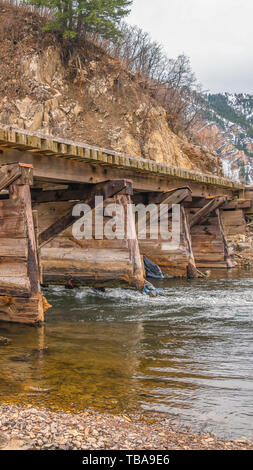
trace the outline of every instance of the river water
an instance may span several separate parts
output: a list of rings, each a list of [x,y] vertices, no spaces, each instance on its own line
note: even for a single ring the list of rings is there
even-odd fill
[[[221,272],[206,280],[166,280],[156,285],[164,288],[164,295],[156,298],[151,298],[135,291],[120,289],[109,289],[98,291],[88,288],[71,291],[60,287],[53,287],[45,291],[48,301],[54,306],[46,315],[46,324],[40,328],[18,325],[0,324],[0,336],[6,336],[12,340],[11,346],[0,346],[0,402],[30,403],[68,410],[94,409],[98,411],[143,416],[147,419],[162,419],[181,427],[189,426],[192,431],[213,432],[216,436],[230,438],[253,438],[253,273],[239,274],[233,271],[229,273]]]

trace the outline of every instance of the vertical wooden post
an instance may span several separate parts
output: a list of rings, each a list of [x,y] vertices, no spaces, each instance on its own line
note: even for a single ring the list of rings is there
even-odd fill
[[[39,268],[40,278],[40,284],[44,283],[43,282],[43,277],[41,263],[40,255],[39,242],[39,227],[38,216],[38,212],[37,210],[33,210],[32,212],[33,216],[33,220],[34,226],[35,235],[37,254]]]
[[[18,199],[22,202],[24,209],[24,214],[28,249],[27,264],[27,274],[30,281],[31,293],[31,298],[37,299],[38,303],[36,321],[40,322],[44,320],[43,299],[40,286],[40,275],[37,251],[37,247],[34,226],[31,197],[30,186],[33,182],[32,165],[20,165],[22,170],[22,176],[9,186],[10,199]]]
[[[125,227],[125,235],[127,238],[128,247],[129,251],[129,258],[133,268],[133,277],[130,283],[135,287],[141,291],[144,287],[144,268],[140,252],[139,245],[137,237],[135,224],[134,215],[131,210],[128,210],[128,206],[132,205],[131,196],[125,195],[118,195],[117,198],[117,202],[122,206],[124,211]]]
[[[190,279],[197,278],[198,276],[198,272],[195,264],[194,253],[193,254],[191,239],[189,226],[187,218],[184,207],[181,204],[181,211],[182,231],[183,233],[185,238],[188,256],[189,258],[187,270],[187,277]]]
[[[226,261],[228,269],[229,268],[233,268],[234,266],[232,261],[230,257],[229,250],[225,234],[221,213],[220,209],[217,209],[216,212],[217,218],[218,216],[218,220],[221,236],[223,242],[224,248],[224,260]]]

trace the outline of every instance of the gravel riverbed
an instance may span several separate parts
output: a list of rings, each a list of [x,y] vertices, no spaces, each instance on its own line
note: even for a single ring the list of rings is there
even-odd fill
[[[167,450],[181,449],[186,450],[200,449],[253,450],[253,442],[247,442],[243,440],[225,441],[217,438],[212,435],[205,435],[176,431],[167,423],[149,423],[138,420],[132,420],[126,416],[116,416],[87,412],[73,413],[62,411],[57,411],[29,406],[2,404],[0,408],[0,449],[17,449],[52,450],[56,449],[69,450],[87,449],[110,450],[115,449],[138,450],[142,449]]]

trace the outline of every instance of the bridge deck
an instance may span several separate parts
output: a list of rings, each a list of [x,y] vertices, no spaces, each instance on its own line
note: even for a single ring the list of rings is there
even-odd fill
[[[221,177],[196,172],[137,157],[67,140],[39,135],[34,133],[5,126],[0,127],[0,163],[18,161],[34,165],[34,178],[39,180],[60,182],[85,182],[96,183],[108,179],[120,177],[132,178],[134,189],[141,190],[163,191],[172,188],[176,185],[189,185],[194,195],[214,195],[245,190],[245,186],[235,181]]]

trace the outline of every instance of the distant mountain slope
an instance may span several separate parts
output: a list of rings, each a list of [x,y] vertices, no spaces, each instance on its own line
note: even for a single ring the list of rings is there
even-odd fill
[[[210,94],[206,96],[206,110],[203,116],[203,121],[195,130],[199,141],[218,153],[222,157],[224,171],[227,176],[244,181],[250,184],[253,184],[253,95],[244,93],[238,94],[225,93],[219,94]]]
[[[229,122],[233,124],[237,124],[244,130],[253,138],[253,96],[248,94],[232,94],[227,93],[223,94],[209,94],[207,98],[210,108],[211,114],[213,111],[213,116],[222,124],[222,122],[226,128],[226,123]]]

